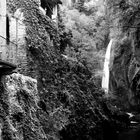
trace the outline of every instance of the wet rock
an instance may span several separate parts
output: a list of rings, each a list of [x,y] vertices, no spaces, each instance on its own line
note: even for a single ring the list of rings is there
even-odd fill
[[[118,43],[117,42],[115,47],[114,54],[114,58],[112,66],[110,69],[110,82],[109,87],[110,85],[110,91],[115,95],[119,106],[127,110],[130,109],[134,111],[137,107],[138,110],[139,106],[139,84],[139,63],[137,60],[137,55],[134,53],[136,53],[135,46],[132,45],[132,40],[128,37],[124,37],[124,39],[120,39]]]

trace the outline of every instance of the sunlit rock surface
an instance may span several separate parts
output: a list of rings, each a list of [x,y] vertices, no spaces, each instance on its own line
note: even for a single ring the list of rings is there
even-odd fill
[[[14,74],[7,76],[2,78],[0,86],[1,93],[0,96],[0,139],[3,140],[42,140],[46,139],[44,135],[43,131],[37,118],[36,113],[38,108],[37,103],[39,99],[37,89],[37,82],[36,80],[29,77],[14,73]]]

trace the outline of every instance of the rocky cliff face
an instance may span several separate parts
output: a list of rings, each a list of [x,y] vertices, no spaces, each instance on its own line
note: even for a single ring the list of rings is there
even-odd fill
[[[126,38],[121,41],[116,43],[114,54],[114,58],[112,66],[110,72],[110,89],[113,94],[114,95],[116,96],[118,101],[119,101],[119,104],[125,108],[130,109],[130,108],[135,110],[136,108],[138,111],[139,105],[139,82],[139,52],[135,45],[133,44],[133,40],[129,38],[125,37]]]
[[[28,140],[35,139],[33,140],[45,139],[45,136],[36,115],[37,115],[37,110],[39,109],[37,105],[37,103],[39,99],[37,88],[37,82],[36,80],[29,77],[14,73],[14,74],[2,77],[0,88],[1,92],[0,96],[0,139],[3,140]]]

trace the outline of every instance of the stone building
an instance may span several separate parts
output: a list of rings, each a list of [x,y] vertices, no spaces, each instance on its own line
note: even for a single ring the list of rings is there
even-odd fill
[[[60,4],[62,4],[61,0],[40,0],[40,5],[44,10],[46,15],[56,22],[57,20],[59,5]]]
[[[9,11],[7,9],[7,4],[6,0],[1,0],[0,3],[0,37],[0,54],[1,59],[9,62],[16,63],[18,62],[18,51],[24,50],[24,48],[20,46],[24,44],[25,28],[24,24],[22,23],[23,17],[22,13],[18,10],[13,14],[9,13]],[[25,52],[23,52],[22,55],[24,54],[25,56]]]
[[[0,3],[0,58],[1,56],[4,60],[5,59],[6,51],[6,0],[1,0]]]
[[[19,66],[20,67],[25,67],[27,59],[26,40],[25,41],[26,35],[26,27],[24,22],[25,18],[24,19],[24,14],[20,8],[13,12],[9,11],[8,6],[7,6],[9,1],[4,0],[0,0],[0,59],[10,62],[11,62]],[[38,7],[41,7],[37,9],[41,11],[40,12],[46,16],[47,16],[53,20],[55,22],[57,22],[58,10],[58,5],[61,4],[62,4],[60,0],[48,0],[36,0],[37,3],[39,3]]]
[[[1,28],[0,29],[0,58],[3,60],[14,63],[20,67],[25,67],[26,63],[27,63],[26,40],[25,41],[26,35],[26,26],[24,22],[24,20],[27,20],[24,18],[24,14],[23,12],[20,8],[15,10],[14,12],[9,11],[8,7],[9,1],[4,0],[0,0],[0,27],[3,27]],[[44,15],[52,19],[52,21],[56,22],[57,24],[57,19],[58,15],[59,5],[71,6],[75,3],[79,1],[77,0],[35,0],[38,5],[38,9]]]

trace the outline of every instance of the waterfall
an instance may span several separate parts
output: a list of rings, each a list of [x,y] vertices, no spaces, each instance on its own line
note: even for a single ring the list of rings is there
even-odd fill
[[[111,51],[113,40],[114,39],[111,39],[107,47],[106,54],[105,53],[104,67],[103,72],[102,83],[102,87],[104,90],[106,94],[108,94],[109,88],[109,71],[110,73],[109,68],[111,56]]]

